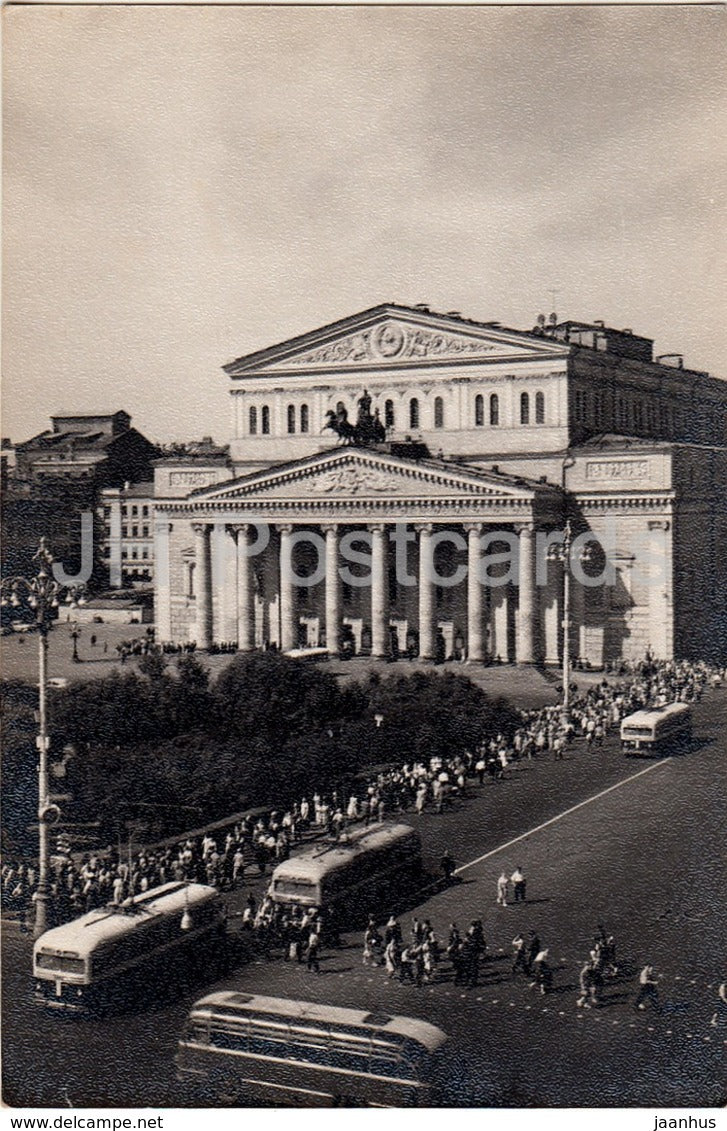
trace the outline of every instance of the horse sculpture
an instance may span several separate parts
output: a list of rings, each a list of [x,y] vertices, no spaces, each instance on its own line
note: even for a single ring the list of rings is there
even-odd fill
[[[345,408],[341,407],[338,411],[328,410],[326,414],[327,422],[324,427],[335,432],[344,444],[351,444],[355,443],[356,429],[348,420],[348,416]]]
[[[379,418],[378,409],[373,416],[370,411],[371,397],[365,389],[364,394],[358,401],[359,409],[356,425],[352,425],[348,419],[347,409],[341,404],[337,410],[328,410],[326,414],[327,422],[324,427],[335,432],[344,444],[363,446],[384,441],[386,437],[386,430]]]

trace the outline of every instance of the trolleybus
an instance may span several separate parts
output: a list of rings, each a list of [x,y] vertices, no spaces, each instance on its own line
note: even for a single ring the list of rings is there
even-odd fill
[[[420,882],[422,869],[421,842],[417,831],[404,824],[383,824],[355,831],[331,844],[311,848],[277,865],[273,872],[270,893],[274,902],[289,907],[327,909],[334,912],[339,928],[344,921],[351,922],[377,907],[382,908],[395,897],[400,898],[402,891]]]
[[[441,1101],[443,1078],[442,1051],[448,1038],[443,1031],[425,1021],[396,1015],[238,992],[217,992],[204,997],[193,1005],[179,1043],[176,1061],[178,1079],[191,1085],[199,1101],[208,1104],[214,1100],[251,1106],[262,1104],[312,1106],[430,1106]]]
[[[684,703],[676,702],[660,707],[640,710],[624,718],[621,724],[621,747],[624,754],[645,756],[667,753],[683,752],[688,747],[692,737],[692,715],[690,707]]]
[[[210,969],[213,974],[224,964],[226,925],[224,907],[216,888],[196,883],[171,882],[131,898],[119,906],[111,905],[94,910],[70,922],[47,931],[36,940],[32,957],[36,1000],[52,1008],[80,1011],[130,1003],[138,993],[149,994],[161,974],[184,976]]]

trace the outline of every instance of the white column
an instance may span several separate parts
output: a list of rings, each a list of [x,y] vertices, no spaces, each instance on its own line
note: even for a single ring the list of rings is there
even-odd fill
[[[484,590],[480,576],[481,560],[481,540],[482,526],[478,523],[467,526],[468,534],[467,612],[468,623],[467,644],[467,660],[471,663],[480,662],[484,659],[483,624],[483,604]]]
[[[423,660],[434,660],[436,656],[435,625],[435,589],[433,572],[432,525],[419,526],[419,658]]]
[[[225,524],[218,528],[215,549],[213,535],[213,592],[217,594],[217,605],[216,618],[213,618],[213,637],[220,641],[230,642],[237,640],[237,571],[235,530],[232,526]],[[217,556],[217,563],[215,568],[215,552]]]
[[[195,636],[197,647],[202,650],[210,649],[212,641],[212,581],[211,558],[211,526],[207,524],[194,524],[195,542],[195,559],[196,621]]]
[[[583,657],[584,651],[584,644],[582,640],[584,631],[585,613],[585,588],[578,580],[572,577],[571,582],[570,617],[570,653],[571,661]]]
[[[562,598],[564,571],[562,564],[556,561],[547,561],[548,570],[547,585],[544,591],[544,599],[542,605],[542,622],[545,651],[544,660],[546,664],[558,664],[560,657],[561,625],[563,618]]]
[[[279,526],[280,536],[279,600],[280,622],[280,648],[283,653],[289,651],[297,646],[297,635],[295,619],[295,595],[292,571],[292,546],[291,542],[292,525]]]
[[[670,521],[661,519],[648,521],[650,559],[649,574],[648,603],[649,607],[649,645],[657,659],[671,659],[673,655],[672,563],[671,548]]]
[[[325,607],[325,624],[326,644],[329,655],[336,657],[339,653],[339,646],[341,619],[341,585],[339,573],[339,542],[338,528],[335,524],[323,528],[326,540]]]
[[[491,588],[491,624],[492,634],[491,639],[492,659],[499,657],[502,662],[506,663],[510,661],[509,636],[509,604],[508,591],[506,586]]]
[[[171,641],[172,637],[171,614],[171,580],[169,555],[170,551],[170,523],[154,518],[154,608],[156,641],[161,642]]]
[[[371,623],[372,657],[383,658],[388,656],[390,647],[389,635],[388,594],[388,532],[386,526],[377,524],[369,526],[372,536],[371,581]]]
[[[536,597],[534,581],[534,528],[528,524],[519,531],[519,609],[516,659],[518,663],[531,663],[535,662],[534,645],[534,637],[536,606]]]
[[[238,649],[243,652],[253,651],[255,645],[255,623],[254,580],[252,558],[249,551],[251,542],[251,528],[247,523],[234,527],[236,535],[237,581],[237,637]]]

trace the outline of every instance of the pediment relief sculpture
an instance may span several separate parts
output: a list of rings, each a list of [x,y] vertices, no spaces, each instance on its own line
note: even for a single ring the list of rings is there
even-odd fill
[[[498,348],[495,344],[464,335],[451,334],[420,327],[413,327],[394,320],[387,320],[372,328],[339,339],[309,351],[298,354],[279,364],[312,365],[373,362],[377,363],[417,359],[455,357],[466,355],[481,355],[493,352]]]

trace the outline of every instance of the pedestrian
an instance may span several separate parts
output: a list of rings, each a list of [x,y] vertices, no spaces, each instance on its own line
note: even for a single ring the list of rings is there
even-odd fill
[[[514,903],[526,901],[526,879],[520,866],[517,866],[510,878],[513,886]]]
[[[529,937],[526,948],[526,963],[528,971],[532,971],[536,959],[542,948],[540,940],[537,934],[534,930],[530,930]]]
[[[315,970],[316,974],[320,972],[319,958],[320,946],[320,937],[314,925],[309,934],[306,952],[307,970]]]
[[[639,976],[639,990],[634,1004],[634,1008],[640,1010],[645,1010],[647,1001],[651,1003],[658,1012],[659,1006],[658,992],[657,990],[658,978],[651,964],[646,964],[642,969]]]
[[[400,947],[402,940],[402,934],[401,927],[395,915],[392,914],[387,922],[385,929],[385,944],[387,947],[392,940]]]
[[[534,980],[531,983],[531,987],[539,987],[541,995],[545,995],[552,990],[553,980],[553,972],[548,962],[549,950],[546,948],[538,953],[534,961],[531,972]]]
[[[405,948],[400,952],[399,969],[400,983],[410,982],[414,982],[415,973],[414,970],[414,956],[413,951],[417,948],[410,946]]]
[[[456,862],[449,851],[445,850],[440,862],[440,867],[443,874],[445,884],[451,884],[456,867]]]
[[[506,873],[503,871],[497,881],[497,904],[503,906],[508,906],[509,879]]]
[[[384,958],[387,974],[390,979],[396,976],[400,967],[400,949],[396,937],[392,937],[385,947]]]
[[[518,933],[512,941],[513,951],[512,973],[513,977],[521,970],[526,976],[528,972],[526,950],[525,940],[522,933]]]
[[[600,980],[594,967],[593,963],[589,960],[582,966],[579,976],[580,995],[576,1003],[578,1007],[590,1008],[599,1004],[598,992],[600,987]]]
[[[717,1008],[712,1017],[710,1023],[713,1028],[727,1023],[727,981],[723,981],[718,988],[718,997]]]
[[[461,975],[464,979],[465,986],[473,988],[477,986],[479,973],[480,950],[476,938],[468,932],[462,944],[460,951]]]

